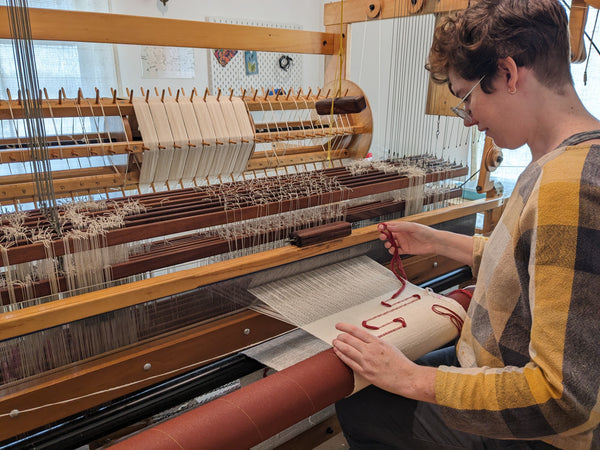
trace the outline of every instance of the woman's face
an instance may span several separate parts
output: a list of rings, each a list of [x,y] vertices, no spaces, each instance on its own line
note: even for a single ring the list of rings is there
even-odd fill
[[[506,148],[517,148],[526,143],[526,123],[520,115],[515,100],[515,94],[511,94],[501,77],[494,77],[492,81],[492,92],[487,95],[478,84],[464,100],[464,109],[471,116],[471,121],[463,120],[466,127],[477,126],[478,130],[485,133],[487,137],[492,138],[499,147]],[[465,80],[452,71],[449,74],[451,92],[460,100],[471,90],[478,80]]]

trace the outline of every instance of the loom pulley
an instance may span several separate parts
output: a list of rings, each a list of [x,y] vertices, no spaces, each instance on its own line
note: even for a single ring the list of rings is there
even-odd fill
[[[493,146],[486,152],[485,157],[485,164],[488,171],[493,172],[499,167],[503,160],[503,154],[501,149],[497,146]]]

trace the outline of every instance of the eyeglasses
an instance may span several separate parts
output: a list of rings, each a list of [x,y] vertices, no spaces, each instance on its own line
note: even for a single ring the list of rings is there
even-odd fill
[[[471,114],[465,109],[464,104],[468,98],[474,90],[482,81],[486,77],[483,75],[477,82],[467,93],[455,107],[451,107],[451,110],[459,117],[465,121],[472,122]]]

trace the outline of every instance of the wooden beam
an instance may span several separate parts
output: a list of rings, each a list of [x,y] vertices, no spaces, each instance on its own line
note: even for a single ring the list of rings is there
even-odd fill
[[[0,391],[0,412],[21,411],[17,417],[0,416],[0,441],[4,440],[151,385],[197,367],[203,366],[212,361],[290,330],[293,326],[251,311],[244,311],[223,319],[218,319],[207,324],[194,327],[140,344],[35,377],[31,380],[13,383],[6,389]]]
[[[125,185],[137,184],[139,174],[134,171],[130,171],[126,174],[116,174],[112,168],[103,167],[101,168],[83,169],[87,174],[69,178],[61,178],[55,174],[54,183],[54,189],[57,197],[62,198],[69,197],[74,193],[80,191],[101,191],[107,188],[119,188]],[[23,200],[37,197],[35,183],[32,181],[15,184],[7,184],[0,186],[0,198],[4,201]],[[75,169],[73,175],[79,172]],[[33,176],[29,173],[29,177]]]
[[[328,33],[226,24],[194,21],[75,11],[64,11],[34,8],[30,8],[29,13],[33,40],[40,40],[90,42],[166,46],[194,48],[226,48],[230,49],[290,53],[321,54],[333,54],[336,37]],[[0,38],[11,39],[7,7],[0,7]]]
[[[447,84],[442,84],[434,83],[430,78],[428,88],[426,104],[426,114],[431,115],[456,117],[456,115],[452,112],[450,108],[457,105],[459,101],[450,91]]]
[[[569,25],[571,54],[571,62],[578,63],[586,60],[586,53],[584,37],[588,11],[588,4],[583,0],[572,0],[571,8],[569,16]]]
[[[347,24],[372,20],[411,16],[417,14],[427,14],[446,13],[455,10],[465,9],[469,4],[469,0],[425,0],[416,4],[423,3],[422,9],[415,8],[411,0],[344,0],[343,22]],[[324,4],[324,25],[327,26],[337,24],[339,28],[341,12],[341,1],[328,3]],[[379,9],[379,14],[375,15],[371,12],[375,9]]]
[[[333,149],[330,156],[327,151],[324,151],[321,145],[314,151],[307,151],[296,154],[288,154],[285,152],[280,156],[275,157],[272,152],[262,152],[256,153],[248,163],[247,170],[259,170],[276,168],[284,166],[310,164],[327,161],[329,156],[333,160],[345,159],[351,156],[347,149]]]
[[[444,116],[454,117],[455,115],[450,108],[458,103],[458,99],[451,93],[447,83],[442,84],[436,83],[429,76],[428,87],[425,113],[429,115]],[[437,13],[435,21],[436,28],[443,15]]]
[[[600,9],[600,0],[585,0],[588,5],[593,7],[597,9]]]
[[[81,144],[58,146],[48,146],[49,160],[62,160],[72,158],[77,158],[97,156],[109,156],[120,154],[143,153],[143,143],[140,141],[133,141],[129,143],[125,142]],[[29,148],[14,150],[0,150],[0,164],[31,161],[31,152]],[[0,177],[0,185],[6,183],[11,178],[5,177]],[[27,145],[28,139],[22,139],[20,144]]]
[[[325,61],[324,86],[330,86],[335,85],[335,81],[341,79],[347,79],[347,67],[349,67],[348,60],[349,55],[348,50],[349,35],[350,29],[347,24],[343,24],[341,33],[343,41],[342,42],[343,49],[342,50],[342,63],[340,68],[340,58],[339,47],[336,46],[336,52],[332,55],[326,56]],[[336,25],[326,26],[326,31],[337,36],[338,38],[336,42],[340,42],[340,26],[339,23]],[[344,95],[333,92],[332,97]]]
[[[61,100],[55,99],[41,100],[41,109],[44,117],[53,117],[57,118],[68,117],[81,117],[126,116],[134,114],[133,105],[127,100],[107,98],[99,98],[97,103],[94,98],[71,99],[62,98]],[[0,100],[0,119],[5,120],[16,119],[20,119],[24,117],[24,110],[20,101],[14,98],[12,101],[4,100]]]

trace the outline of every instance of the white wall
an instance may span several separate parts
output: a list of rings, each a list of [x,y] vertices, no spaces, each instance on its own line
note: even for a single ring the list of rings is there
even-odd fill
[[[179,19],[205,21],[209,17],[220,17],[300,25],[305,31],[323,31],[323,0],[262,0],[258,1],[236,0],[170,0],[164,7],[160,0],[109,0],[111,12],[121,14]],[[208,86],[208,69],[207,50],[199,49],[194,51],[195,79],[171,79],[167,78],[155,79],[142,78],[142,73],[140,56],[141,46],[119,45],[117,51],[121,77],[120,87],[133,89],[136,95],[140,94],[140,87],[153,90],[156,86],[159,90],[168,88],[175,89],[182,87],[187,92],[196,87],[200,93]],[[323,65],[324,57],[320,55],[303,55],[303,86],[321,86],[323,82]]]

